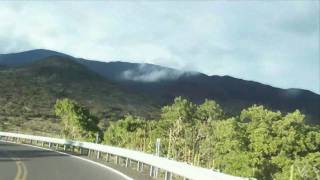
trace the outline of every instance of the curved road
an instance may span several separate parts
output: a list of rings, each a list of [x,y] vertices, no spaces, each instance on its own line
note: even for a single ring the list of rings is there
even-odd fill
[[[51,151],[29,146],[21,145],[0,141],[0,180],[91,180],[89,179],[96,180],[125,180],[126,178],[120,174],[114,171],[109,169],[87,161],[71,156]]]

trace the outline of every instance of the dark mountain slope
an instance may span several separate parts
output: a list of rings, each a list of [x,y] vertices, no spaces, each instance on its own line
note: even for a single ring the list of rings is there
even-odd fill
[[[240,80],[224,76],[223,77],[217,76],[211,76],[196,75],[192,76],[183,76],[173,81],[165,81],[148,83],[142,82],[124,81],[120,82],[125,86],[131,89],[134,89],[139,92],[144,92],[159,97],[164,104],[177,96],[182,96],[190,98],[194,102],[198,103],[202,102],[207,98],[216,100],[225,107],[225,111],[231,114],[237,113],[244,108],[256,104],[261,104],[275,110],[280,110],[283,112],[289,112],[298,109],[308,115],[309,122],[319,123],[320,112],[320,96],[312,92],[298,89],[291,89],[287,90],[276,88],[258,83],[249,81]]]
[[[210,99],[214,99],[224,106],[226,111],[231,114],[237,113],[244,108],[256,104],[262,104],[274,110],[280,110],[283,112],[290,112],[298,109],[308,115],[308,121],[312,123],[319,123],[320,115],[320,95],[307,90],[297,89],[283,89],[274,87],[256,82],[239,79],[228,76],[208,76],[204,74],[191,72],[185,72],[169,68],[154,65],[119,62],[111,62],[107,63],[95,61],[80,60],[82,64],[94,71],[109,79],[117,82],[127,88],[136,92],[143,92],[150,95],[163,105],[171,102],[174,97],[179,96],[183,96],[189,98],[194,102],[199,103],[203,102],[206,98]],[[156,75],[158,75],[157,78],[150,78]]]
[[[49,118],[53,116],[53,106],[57,98],[67,97],[73,99],[90,108],[97,115],[103,119],[111,117],[118,118],[127,113],[142,115],[148,117],[153,117],[155,112],[159,109],[146,97],[132,93],[122,89],[118,85],[107,80],[96,73],[89,70],[84,66],[75,62],[71,59],[65,57],[53,56],[19,68],[7,68],[0,70],[0,115],[5,116],[12,116],[39,117]]]
[[[61,53],[54,51],[42,49],[35,49],[37,50],[32,50],[18,53],[6,54],[0,54],[0,64],[3,65],[12,66],[23,65],[28,64],[34,62],[38,60],[47,58],[51,56],[72,57],[71,56]]]

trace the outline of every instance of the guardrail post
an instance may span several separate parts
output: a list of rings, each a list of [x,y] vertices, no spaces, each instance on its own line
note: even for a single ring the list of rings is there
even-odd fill
[[[125,166],[126,167],[128,167],[129,163],[129,159],[127,158],[126,157]]]
[[[156,166],[154,169],[154,177],[157,178],[158,176],[158,168]]]
[[[140,171],[140,165],[141,167],[139,160],[137,163],[137,171]]]
[[[166,171],[165,174],[165,180],[172,180],[172,173],[168,171]]]
[[[115,164],[119,164],[119,156],[116,155],[115,158]]]
[[[150,170],[149,174],[152,178],[154,175],[154,167],[150,165]]]
[[[110,154],[108,152],[106,155],[106,161],[109,162],[110,160]]]
[[[80,155],[84,154],[83,153],[83,150],[80,146],[79,149]]]
[[[100,151],[97,151],[97,159],[100,159]]]
[[[50,149],[52,145],[50,141],[49,143],[49,147]]]
[[[63,150],[66,151],[66,147],[67,148],[65,144]]]

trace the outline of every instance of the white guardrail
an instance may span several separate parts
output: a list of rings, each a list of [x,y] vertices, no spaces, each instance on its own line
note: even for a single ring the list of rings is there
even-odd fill
[[[120,158],[124,158],[127,164],[129,160],[137,161],[137,170],[141,171],[141,168],[145,165],[149,166],[151,176],[155,177],[154,170],[157,168],[165,172],[164,180],[171,180],[173,174],[183,177],[184,179],[201,180],[243,180],[247,178],[237,177],[214,171],[214,170],[198,167],[193,166],[186,163],[174,161],[166,158],[160,157],[154,155],[132,150],[105,145],[86,142],[74,141],[70,140],[30,135],[13,133],[5,132],[0,132],[0,140],[4,138],[8,140],[16,138],[16,140],[30,140],[31,144],[32,141],[41,142],[43,146],[46,143],[50,149],[52,147],[55,145],[57,146],[62,145],[65,151],[67,147],[78,147],[81,152],[86,149],[90,152],[91,151],[96,151],[98,159],[101,155],[101,153],[105,153],[109,158],[109,154],[116,157],[116,162],[118,162]]]

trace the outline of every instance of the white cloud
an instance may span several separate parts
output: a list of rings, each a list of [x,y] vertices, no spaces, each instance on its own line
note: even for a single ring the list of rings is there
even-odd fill
[[[189,74],[189,73],[181,71],[177,71],[170,69],[164,69],[155,67],[151,67],[144,65],[146,64],[141,64],[137,69],[133,70],[128,70],[123,72],[122,77],[122,78],[126,80],[130,80],[142,82],[154,82],[164,80],[173,80],[178,78],[182,75],[185,74],[185,75]]]

